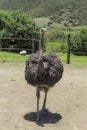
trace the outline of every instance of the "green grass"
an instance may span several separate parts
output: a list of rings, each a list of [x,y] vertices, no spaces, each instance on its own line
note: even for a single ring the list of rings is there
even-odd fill
[[[67,43],[59,42],[47,42],[45,43],[46,47],[45,50],[48,51],[52,50],[56,51],[65,50],[67,49]]]
[[[76,56],[72,54],[71,55],[71,63],[74,64],[83,64],[87,65],[87,56]]]
[[[48,52],[51,50],[54,50],[56,53],[61,59],[63,63],[66,63],[67,57],[67,53],[63,53],[59,51],[66,51],[67,49],[67,43],[57,42],[48,42],[45,44],[46,46],[45,50]],[[77,56],[73,54],[71,54],[70,60],[71,64],[87,64],[87,56]]]
[[[7,60],[5,61],[14,62],[25,62],[29,55],[24,56],[22,55],[9,52],[2,52],[1,50],[0,55],[0,61]],[[85,65],[87,65],[87,56],[76,56],[72,54],[71,55],[71,61],[70,59],[71,64]],[[57,52],[55,53],[60,57],[61,61],[65,64],[67,59],[67,53]],[[46,53],[48,53],[47,51]]]
[[[22,55],[9,52],[4,52],[0,51],[0,61],[6,60],[7,61],[23,61],[23,62],[27,59],[28,55],[24,56]]]
[[[70,63],[73,64],[77,64],[81,65],[82,64],[87,65],[87,56],[77,56],[73,54],[71,54],[70,57]],[[66,63],[67,59],[67,53],[63,53],[59,52],[57,54],[61,59],[63,63]]]

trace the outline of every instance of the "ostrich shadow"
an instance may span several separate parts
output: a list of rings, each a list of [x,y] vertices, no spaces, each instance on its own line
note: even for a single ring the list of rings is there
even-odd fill
[[[38,122],[36,122],[36,118],[37,116],[36,117],[36,112],[32,112],[25,114],[23,118],[28,121],[35,122],[37,123],[36,124],[40,126],[44,126],[44,124],[51,124],[59,122],[62,118],[62,116],[58,113],[53,113],[48,110],[45,111],[47,112],[45,112],[41,110],[40,113],[40,118]]]

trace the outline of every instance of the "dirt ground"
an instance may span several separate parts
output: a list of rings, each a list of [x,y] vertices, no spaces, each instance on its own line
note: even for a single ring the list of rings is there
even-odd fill
[[[62,80],[58,83],[50,90],[48,94],[47,105],[48,110],[47,114],[40,112],[40,120],[37,124],[35,121],[36,103],[36,93],[35,95],[36,89],[33,87],[28,85],[25,80],[24,77],[24,69],[25,65],[23,64],[4,63],[0,63],[0,130],[87,130],[87,66],[80,66],[64,65],[64,72]],[[43,101],[44,94],[45,93],[41,92],[40,105],[40,109]]]

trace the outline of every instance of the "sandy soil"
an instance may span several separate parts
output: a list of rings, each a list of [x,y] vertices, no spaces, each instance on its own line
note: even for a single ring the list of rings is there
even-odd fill
[[[15,64],[0,63],[0,130],[51,130],[87,130],[87,67],[85,66],[79,66],[65,65],[64,68],[65,69],[62,80],[51,89],[48,94],[47,104],[47,108],[50,110],[46,114],[42,112],[40,112],[40,120],[37,124],[35,121],[36,103],[36,93],[35,95],[36,90],[34,87],[27,85],[27,84],[24,78],[24,65],[17,64],[13,65]],[[41,92],[40,105],[40,109],[43,101],[44,94],[45,93]]]

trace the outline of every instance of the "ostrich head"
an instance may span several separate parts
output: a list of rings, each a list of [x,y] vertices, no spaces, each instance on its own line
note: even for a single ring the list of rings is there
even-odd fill
[[[41,28],[40,30],[40,34],[45,34],[46,31],[47,33],[47,29],[45,28]]]

